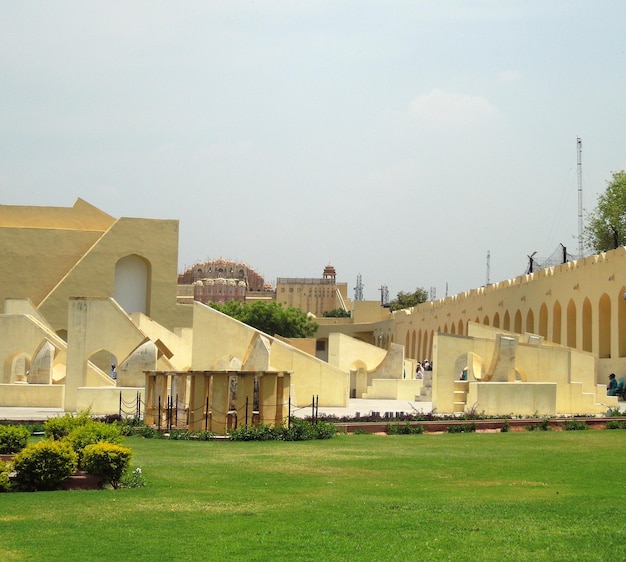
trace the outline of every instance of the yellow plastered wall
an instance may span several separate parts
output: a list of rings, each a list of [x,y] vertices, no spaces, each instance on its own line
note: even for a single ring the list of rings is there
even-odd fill
[[[424,303],[408,310],[395,312],[394,340],[400,343],[416,341],[407,351],[407,355],[417,359],[430,356],[435,332],[453,335],[466,335],[469,321],[521,334],[528,332],[542,336],[546,341],[592,353],[598,360],[598,383],[606,384],[609,372],[626,372],[626,302],[624,295],[626,288],[626,248],[621,248],[507,280],[431,302]]]
[[[3,273],[3,281],[0,285],[0,299],[22,297],[29,298],[56,331],[67,331],[67,302],[70,297],[115,297],[116,289],[115,285],[116,267],[120,260],[129,256],[136,256],[144,262],[148,271],[147,304],[146,313],[153,319],[169,329],[191,325],[191,307],[176,304],[178,240],[178,221],[131,218],[115,219],[79,199],[72,208],[0,206],[0,269]]]

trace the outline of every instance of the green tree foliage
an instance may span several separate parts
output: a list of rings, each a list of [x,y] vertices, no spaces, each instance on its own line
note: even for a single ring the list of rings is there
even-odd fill
[[[278,335],[288,338],[301,338],[314,336],[318,328],[318,324],[312,321],[310,317],[298,308],[292,306],[284,307],[275,302],[257,301],[250,303],[244,303],[236,301],[231,301],[225,304],[221,305],[212,302],[210,306],[221,312],[270,335]]]
[[[350,317],[350,312],[345,310],[341,308],[337,308],[339,309],[334,309],[323,313],[323,317],[348,318]]]
[[[415,292],[411,293],[407,293],[400,291],[397,295],[396,299],[393,299],[389,304],[390,310],[393,311],[412,307],[416,305],[428,301],[428,294],[424,288],[417,288]]]
[[[587,247],[597,252],[602,252],[617,248],[626,243],[626,171],[612,172],[612,180],[607,182],[607,189],[598,196],[598,202],[596,208],[588,215],[587,224],[583,233],[583,241]]]

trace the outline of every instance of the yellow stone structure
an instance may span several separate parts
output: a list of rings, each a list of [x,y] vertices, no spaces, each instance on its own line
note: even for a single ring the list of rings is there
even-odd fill
[[[177,304],[177,221],[134,218],[114,218],[79,199],[71,208],[0,206],[0,297],[4,305],[0,320],[0,406],[30,406],[60,408],[73,412],[88,409],[97,414],[114,413],[142,393],[152,412],[155,393],[182,396],[190,413],[205,396],[217,410],[222,384],[230,384],[234,377],[241,380],[241,389],[250,386],[252,372],[262,392],[260,418],[275,420],[286,415],[285,392],[294,407],[309,405],[313,396],[323,405],[345,407],[349,393],[350,373],[292,345],[288,341],[265,334],[199,303]],[[269,403],[282,405],[273,411]],[[159,383],[151,383],[159,372]]]
[[[0,297],[4,307],[0,319],[0,406],[58,407],[72,412],[90,407],[94,413],[116,413],[120,403],[132,402],[142,392],[153,414],[155,396],[178,394],[189,414],[208,399],[216,413],[233,380],[241,382],[242,396],[264,381],[264,419],[276,419],[285,413],[270,410],[268,392],[278,393],[282,404],[286,392],[294,407],[309,405],[316,396],[321,406],[344,407],[350,397],[431,401],[437,412],[483,411],[493,414],[570,414],[599,413],[617,404],[617,398],[605,396],[607,374],[626,372],[626,252],[623,248],[392,313],[378,303],[354,301],[350,318],[316,318],[320,326],[316,339],[294,342],[262,333],[200,303],[177,304],[178,221],[112,217],[79,199],[71,208],[0,206]],[[321,288],[330,289],[333,309],[348,303],[331,274]],[[416,361],[431,358],[435,367],[423,381],[414,379]],[[468,380],[458,380],[465,369]]]

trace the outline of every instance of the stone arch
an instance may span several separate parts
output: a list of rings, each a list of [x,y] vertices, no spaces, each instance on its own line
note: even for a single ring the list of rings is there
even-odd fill
[[[598,358],[611,358],[611,300],[608,294],[605,293],[600,296],[598,311],[598,321],[599,341]]]
[[[494,315],[493,321],[492,323],[493,327],[498,328],[500,327],[500,317],[498,312],[497,311]]]
[[[483,319],[483,324],[487,326],[489,326],[490,325],[489,318],[486,314]]]
[[[521,311],[518,309],[515,314],[514,321],[513,331],[519,334],[523,333],[522,332],[522,318]]]
[[[417,352],[416,341],[417,337],[415,329],[413,331],[412,329],[411,344],[411,353],[410,357],[414,358],[415,360],[417,357]]]
[[[452,322],[451,325],[451,329],[450,333],[452,334],[456,334],[456,326],[454,322]]]
[[[407,330],[405,334],[405,344],[404,342],[405,352],[406,356],[410,356],[410,332]]]
[[[583,302],[582,313],[582,347],[583,351],[592,352],[593,345],[592,340],[592,306],[589,298],[585,298]]]
[[[576,348],[576,318],[577,314],[576,307],[573,300],[570,299],[567,306],[566,315],[566,334],[567,332],[566,345],[570,347]]]
[[[463,324],[462,320],[459,320],[458,323],[458,334],[460,335],[464,335]]]
[[[23,351],[19,351],[7,356],[5,360],[3,377],[2,377],[1,382],[5,384],[12,384],[16,382],[27,382],[27,378],[31,364],[31,355]]]
[[[503,329],[507,331],[510,331],[510,315],[508,310],[506,311],[505,312],[503,322]]]
[[[361,398],[363,394],[367,392],[368,380],[368,373],[366,364],[361,360],[355,360],[350,367],[350,397],[355,398]]]
[[[449,333],[448,331],[448,327],[447,322],[444,326],[444,332],[445,334]]]
[[[27,381],[31,384],[52,384],[53,380],[53,372],[54,360],[56,353],[56,347],[47,339],[43,339],[34,355]]]
[[[140,312],[150,316],[150,303],[151,265],[149,261],[138,255],[132,254],[124,257],[117,261],[115,268],[115,281],[114,298],[118,303],[127,313]]]
[[[560,302],[558,300],[554,302],[553,311],[553,320],[552,341],[560,345],[561,341],[562,311]]]
[[[529,309],[527,313],[526,320],[526,331],[530,333],[535,333],[534,322],[534,313],[532,309]]]
[[[548,340],[548,310],[546,304],[543,302],[539,310],[539,318],[538,331],[539,335]]]
[[[119,363],[117,357],[111,351],[101,348],[92,353],[87,359],[90,362],[110,377],[113,367],[116,371]]]

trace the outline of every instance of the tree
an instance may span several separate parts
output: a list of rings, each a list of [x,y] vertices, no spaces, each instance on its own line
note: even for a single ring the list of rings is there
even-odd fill
[[[396,298],[389,303],[390,310],[393,311],[412,307],[416,305],[428,301],[428,294],[424,288],[417,288],[415,292],[411,293],[406,293],[402,291],[398,293]]]
[[[319,325],[298,308],[292,306],[284,307],[275,302],[257,301],[250,303],[235,301],[230,301],[222,305],[211,302],[210,306],[221,312],[257,329],[269,335],[278,335],[288,338],[301,338],[314,336]]]
[[[598,196],[598,202],[596,208],[588,215],[587,224],[583,233],[583,240],[586,246],[597,252],[602,252],[617,248],[626,242],[626,171],[612,172],[612,180],[607,182],[607,189]]]

